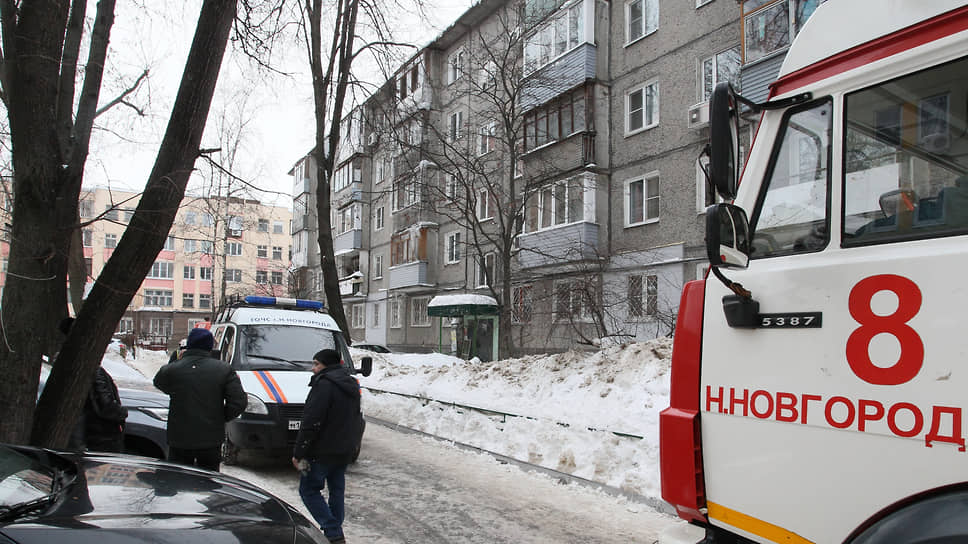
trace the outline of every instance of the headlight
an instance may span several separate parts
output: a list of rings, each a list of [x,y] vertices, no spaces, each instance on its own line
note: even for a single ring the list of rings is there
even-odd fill
[[[160,408],[138,407],[137,409],[142,412],[156,419],[163,421],[167,421],[169,412],[169,408]]]
[[[268,415],[268,410],[264,402],[256,396],[248,392],[247,397],[247,405],[245,411],[245,413],[261,415]]]

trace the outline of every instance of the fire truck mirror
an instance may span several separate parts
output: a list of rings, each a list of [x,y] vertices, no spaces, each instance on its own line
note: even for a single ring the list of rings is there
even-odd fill
[[[739,138],[739,121],[738,98],[729,82],[722,82],[716,86],[710,99],[710,118],[709,177],[718,194],[723,198],[728,200],[734,198],[738,184],[740,166],[738,160]]]
[[[749,223],[745,211],[736,205],[725,203],[709,206],[706,211],[706,237],[707,255],[711,265],[729,268],[746,268],[748,264],[750,253]]]

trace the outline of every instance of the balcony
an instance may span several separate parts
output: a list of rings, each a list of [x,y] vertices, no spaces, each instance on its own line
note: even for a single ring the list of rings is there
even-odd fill
[[[551,142],[527,152],[523,157],[524,165],[524,172],[534,179],[540,179],[581,168],[596,162],[596,155],[595,148],[597,135],[593,132],[580,132],[558,141]]]
[[[333,240],[334,254],[336,255],[340,255],[359,250],[362,246],[362,229],[350,229],[352,230],[334,236]]]
[[[516,240],[519,251],[517,255],[518,265],[523,269],[552,265],[571,263],[596,258],[598,254],[598,242],[599,226],[594,223],[583,221],[579,222],[519,235]]]
[[[585,43],[573,49],[527,76],[522,86],[520,105],[521,111],[526,112],[580,85],[587,80],[597,78],[597,50],[595,45]]]
[[[416,261],[389,267],[389,274],[389,289],[400,289],[410,287],[426,286],[431,285],[428,276],[428,261]]]

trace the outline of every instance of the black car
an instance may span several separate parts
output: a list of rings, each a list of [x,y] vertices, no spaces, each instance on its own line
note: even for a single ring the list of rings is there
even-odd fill
[[[118,387],[121,404],[128,409],[124,432],[124,449],[126,453],[164,459],[168,457],[167,432],[167,421],[170,397],[157,391]],[[38,397],[43,390],[51,367],[45,363],[42,367],[38,393]]]
[[[377,344],[353,344],[352,347],[358,349],[365,350],[377,353],[391,353],[391,350],[385,346]]]
[[[224,542],[261,544],[281,542],[297,544],[326,543],[327,539],[317,527],[291,506],[262,489],[227,475],[150,459],[115,454],[69,453],[22,446],[0,445],[0,541],[21,544],[60,542],[81,543],[199,543]]]

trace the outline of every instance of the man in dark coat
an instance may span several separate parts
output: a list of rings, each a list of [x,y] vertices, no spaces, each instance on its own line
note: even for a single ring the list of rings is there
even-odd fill
[[[86,398],[82,414],[71,435],[68,446],[71,449],[110,452],[123,452],[123,432],[128,410],[122,405],[116,385],[112,377],[99,365]],[[73,317],[67,317],[58,324],[59,330],[67,337],[75,321]]]
[[[247,398],[236,372],[226,363],[210,356],[213,345],[213,336],[207,329],[193,328],[188,337],[182,357],[163,366],[154,377],[154,386],[170,396],[167,436],[170,461],[218,471],[221,460],[221,446],[225,436],[225,423],[239,416],[247,406]]]
[[[310,384],[311,389],[306,400],[305,408],[293,455],[292,463],[301,473],[299,492],[304,503],[331,543],[345,543],[342,526],[344,518],[345,470],[353,459],[359,447],[363,431],[360,388],[359,384],[340,363],[340,354],[330,348],[315,353]],[[329,487],[328,503],[322,494],[325,485]]]

